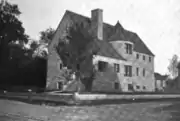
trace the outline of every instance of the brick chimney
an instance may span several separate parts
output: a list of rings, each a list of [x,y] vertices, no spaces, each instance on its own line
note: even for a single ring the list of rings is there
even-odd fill
[[[92,25],[92,29],[95,35],[99,40],[103,40],[103,10],[101,9],[95,9],[91,11],[91,15]]]

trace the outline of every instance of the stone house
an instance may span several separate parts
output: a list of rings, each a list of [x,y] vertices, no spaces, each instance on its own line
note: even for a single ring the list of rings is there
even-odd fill
[[[57,76],[61,71],[61,67],[62,65],[61,60],[57,54],[54,48],[58,43],[59,39],[63,37],[66,33],[65,29],[73,23],[77,23],[80,22],[92,29],[96,37],[99,44],[100,50],[93,60],[93,63],[98,65],[99,75],[93,83],[93,89],[101,91],[121,91],[125,92],[132,91],[155,91],[154,66],[154,55],[148,48],[138,35],[135,33],[125,29],[118,21],[115,25],[111,25],[103,22],[103,10],[99,9],[95,9],[91,11],[91,18],[73,12],[68,10],[65,13],[63,17],[58,26],[53,39],[48,48],[49,52],[48,59],[47,84],[47,89],[53,89],[58,88],[58,84],[59,80]],[[116,75],[110,75],[108,72],[104,73],[104,68],[109,66],[111,67],[115,74]],[[108,78],[101,78],[106,77]]]

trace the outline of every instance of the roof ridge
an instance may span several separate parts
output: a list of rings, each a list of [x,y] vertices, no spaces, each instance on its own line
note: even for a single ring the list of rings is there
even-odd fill
[[[72,13],[80,16],[91,20],[91,18],[89,17],[76,12],[74,12],[70,10],[66,10],[66,12]],[[104,24],[114,27],[114,25],[108,23],[103,21],[103,25]]]

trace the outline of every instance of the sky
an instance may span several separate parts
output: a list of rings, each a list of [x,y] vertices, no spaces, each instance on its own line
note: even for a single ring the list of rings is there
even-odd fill
[[[9,2],[14,3],[18,5],[22,14],[20,17],[20,19],[23,23],[24,28],[26,29],[26,33],[33,39],[38,40],[39,36],[39,32],[48,28],[49,27],[56,29],[64,14],[66,10],[70,10],[83,15],[90,17],[91,15],[91,10],[98,8],[103,9],[103,21],[113,25],[119,20],[121,24],[125,29],[130,30],[137,33],[144,42],[148,47],[155,55],[155,71],[164,74],[168,72],[167,67],[169,64],[169,59],[171,59],[174,53],[180,56],[180,48],[178,48],[180,45],[180,0],[8,0]]]

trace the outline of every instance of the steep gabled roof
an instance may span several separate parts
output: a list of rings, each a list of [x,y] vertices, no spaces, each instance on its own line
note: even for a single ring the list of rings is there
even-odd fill
[[[130,41],[134,43],[135,47],[134,49],[137,53],[138,52],[146,54],[153,56],[155,56],[154,55],[145,44],[137,34],[135,33],[124,29],[118,21],[117,24],[115,26],[105,23],[103,23],[103,42],[100,42],[101,44],[105,46],[105,47],[101,46],[103,51],[105,51],[101,53],[101,55],[107,56],[108,55],[108,57],[117,58],[117,55],[118,54],[120,56],[115,50],[113,52],[113,49],[113,48],[108,42],[116,40]],[[88,17],[75,13],[71,11],[67,10],[65,14],[67,14],[73,22],[78,23],[82,23],[86,26],[90,28],[91,28],[91,19]],[[107,51],[107,50],[110,51],[112,51],[112,52],[108,52]],[[106,55],[105,54],[105,52],[106,52],[108,53]],[[114,52],[115,54],[113,54],[111,53]],[[110,57],[110,53],[112,54],[111,56]],[[108,48],[105,48],[106,46]]]
[[[120,21],[118,21],[114,28],[114,29],[113,33],[111,37],[109,37],[108,41],[117,41],[115,40],[127,41],[127,39],[125,37],[123,31],[124,33],[124,30],[122,26],[119,22]]]

